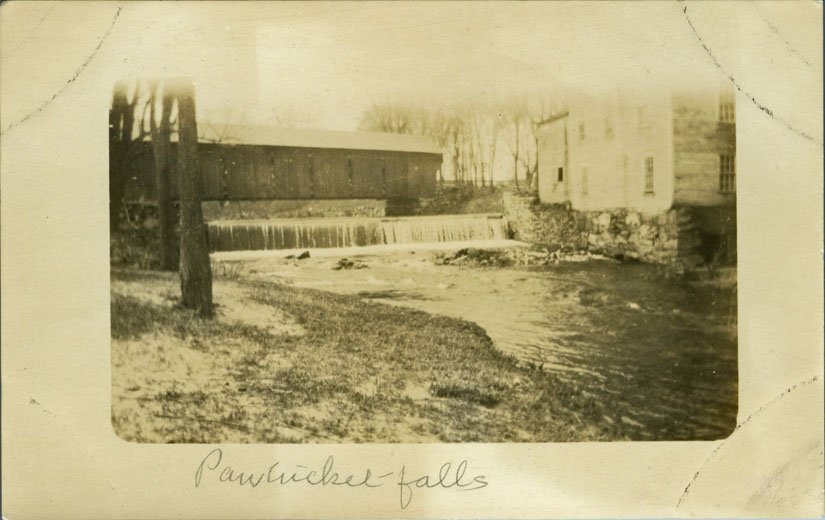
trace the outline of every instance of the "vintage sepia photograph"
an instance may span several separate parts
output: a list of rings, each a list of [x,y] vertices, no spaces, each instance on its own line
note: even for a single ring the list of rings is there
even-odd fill
[[[499,4],[345,4],[337,8],[262,4],[259,11],[188,12],[177,51],[191,63],[156,74],[139,70],[112,85],[108,116],[112,427],[119,438],[136,443],[508,443],[720,440],[735,430],[738,410],[736,84],[703,52],[700,41],[645,71],[614,58],[625,51],[604,46],[591,10],[575,3],[551,3],[522,10]],[[607,9],[601,20],[629,20],[653,5],[625,4]],[[567,72],[574,60],[591,64],[589,77]],[[660,45],[640,34],[639,49]],[[494,9],[508,13],[507,23],[497,23]]]
[[[823,461],[823,189],[822,2],[761,1],[322,1],[96,2],[0,0],[0,281],[1,317],[3,518],[818,518],[825,512]]]

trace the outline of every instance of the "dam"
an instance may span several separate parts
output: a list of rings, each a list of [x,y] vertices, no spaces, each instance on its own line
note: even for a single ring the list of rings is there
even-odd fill
[[[362,218],[356,217],[330,218],[245,220],[216,220],[208,223],[210,252],[345,248],[388,245],[482,241],[505,241],[509,238],[508,221],[500,214],[464,214],[431,216]]]

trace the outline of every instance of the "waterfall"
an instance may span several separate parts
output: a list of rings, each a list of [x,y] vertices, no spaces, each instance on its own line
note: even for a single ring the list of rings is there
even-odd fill
[[[492,217],[487,215],[444,215],[446,216],[403,219],[382,219],[381,224],[383,231],[385,244],[399,244],[429,242],[452,242],[476,240],[502,240],[507,238],[506,227],[506,222],[499,216]]]
[[[458,242],[476,240],[507,240],[507,221],[500,215],[477,214],[473,215],[445,215],[421,217],[375,218],[298,219],[214,221],[208,224],[210,251],[232,251],[255,250],[332,248],[374,245],[437,242]]]

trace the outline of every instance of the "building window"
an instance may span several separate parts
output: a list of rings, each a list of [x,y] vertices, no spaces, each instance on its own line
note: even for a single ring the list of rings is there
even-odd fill
[[[581,194],[586,195],[588,191],[588,166],[583,166],[581,172]]]
[[[608,115],[605,120],[605,137],[609,139],[614,137],[614,133],[612,117]]]
[[[650,126],[649,115],[649,109],[647,105],[645,105],[640,107],[638,112],[639,116],[639,128],[647,128]]]
[[[558,167],[557,170],[557,182],[563,182],[564,178],[564,168],[562,167]]]
[[[586,138],[585,126],[584,122],[580,122],[578,127],[579,137],[579,141],[584,141]]]
[[[728,93],[720,95],[719,108],[719,121],[726,123],[735,123],[735,99],[733,93]]]
[[[652,156],[649,156],[645,158],[644,168],[645,166],[644,175],[644,189],[645,193],[653,193],[654,189],[654,160]]]
[[[720,155],[719,184],[719,190],[722,192],[734,192],[736,188],[735,183],[735,155],[723,155]]]

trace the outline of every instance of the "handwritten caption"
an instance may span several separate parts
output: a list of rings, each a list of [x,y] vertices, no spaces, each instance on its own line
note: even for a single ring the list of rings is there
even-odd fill
[[[468,471],[469,462],[465,459],[455,465],[451,462],[445,462],[434,472],[423,474],[411,474],[403,464],[398,471],[379,473],[370,468],[354,472],[336,470],[334,456],[328,456],[323,465],[315,468],[297,464],[287,469],[276,460],[264,470],[240,470],[225,462],[222,448],[214,448],[200,462],[195,473],[194,483],[196,488],[209,479],[222,483],[254,488],[267,485],[280,485],[335,486],[353,488],[378,488],[387,485],[396,486],[401,509],[408,507],[413,498],[414,492],[437,488],[470,491],[482,489],[488,485],[486,476],[482,475],[471,476]]]

